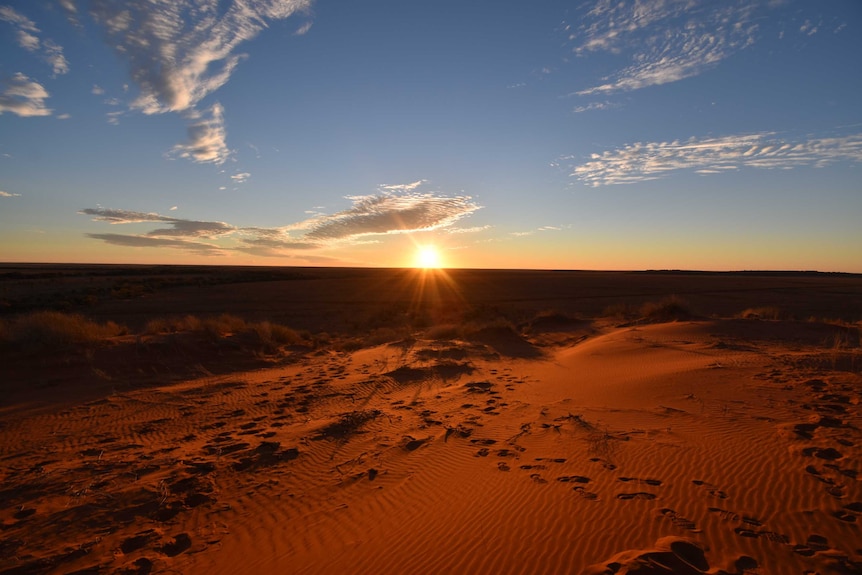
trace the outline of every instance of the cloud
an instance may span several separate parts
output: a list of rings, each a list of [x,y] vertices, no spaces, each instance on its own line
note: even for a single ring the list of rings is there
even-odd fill
[[[427,180],[417,180],[417,181],[405,184],[383,184],[377,187],[381,192],[409,192],[414,190],[426,183],[427,183]]]
[[[574,45],[572,51],[579,56],[600,52],[612,54],[628,63],[616,72],[604,77],[601,83],[577,92],[580,96],[630,91],[677,81],[698,75],[754,42],[757,28],[754,17],[759,3],[748,0],[737,0],[730,2],[702,2],[694,0],[625,0],[618,2],[599,0],[582,17],[580,26],[568,38]]]
[[[555,231],[559,231],[564,228],[557,226],[549,226],[541,226],[533,230],[524,231],[516,232],[510,232],[510,235],[517,237],[521,237],[530,236],[540,232]]]
[[[188,143],[175,145],[172,151],[180,157],[190,159],[196,162],[221,164],[225,162],[231,153],[226,144],[226,131],[224,126],[223,109],[219,103],[215,103],[208,112],[209,117],[199,114],[192,114],[195,119],[188,127],[188,135],[189,139]]]
[[[638,143],[630,144],[618,149],[592,155],[590,161],[573,167],[571,175],[590,186],[633,183],[656,179],[678,170],[692,170],[702,174],[712,174],[743,168],[789,169],[800,166],[822,167],[839,161],[862,162],[862,134],[854,134],[838,137],[813,138],[800,141],[789,141],[767,133],[707,138],[694,138],[684,141]]]
[[[814,24],[810,20],[806,20],[800,28],[800,32],[809,36],[812,36],[818,32],[819,26]]]
[[[573,109],[573,113],[580,113],[597,110],[602,110],[607,109],[616,108],[620,106],[620,104],[615,103],[607,101],[602,102],[593,102],[586,105],[578,106]]]
[[[446,230],[446,233],[451,234],[461,234],[478,233],[492,228],[492,225],[485,225],[483,226],[478,226],[467,228],[450,228]]]
[[[27,51],[39,53],[46,62],[50,64],[55,76],[67,73],[69,69],[68,61],[64,57],[62,47],[49,39],[41,40],[38,35],[40,31],[33,21],[9,6],[0,6],[0,21],[6,21],[16,28],[16,38],[19,46]]]
[[[350,197],[354,204],[351,209],[328,216],[318,216],[302,224],[309,229],[305,237],[313,241],[328,242],[354,239],[365,235],[404,233],[419,231],[425,231],[447,227],[480,208],[469,196],[443,197],[431,194],[414,192],[400,193],[383,192],[376,195]],[[408,184],[409,189],[415,189],[414,184]]]
[[[20,194],[11,193],[0,190],[0,197],[20,197]]]
[[[247,172],[242,172],[244,173],[238,173],[230,176],[231,179],[236,183],[244,183],[251,175],[251,174]]]
[[[93,85],[92,90],[91,88],[91,93],[95,95],[102,95],[106,92],[105,91],[104,89],[97,85]]]
[[[131,106],[148,114],[185,111],[193,108],[204,98],[226,83],[243,57],[236,50],[244,42],[255,38],[267,25],[269,21],[284,19],[311,6],[311,0],[237,0],[225,3],[214,0],[179,0],[172,2],[140,2],[132,3],[106,0],[92,4],[91,14],[96,21],[103,25],[115,50],[129,64],[131,76],[140,89],[140,95]]]
[[[53,111],[45,106],[45,100],[50,96],[42,85],[21,73],[17,73],[4,82],[5,88],[0,94],[0,113],[11,112],[23,117],[40,116],[50,116]]]
[[[276,228],[239,227],[220,221],[204,221],[176,218],[156,213],[106,208],[88,208],[80,210],[79,214],[91,216],[93,220],[115,225],[132,224],[168,224],[141,234],[89,234],[89,237],[118,245],[133,245],[139,247],[163,247],[206,252],[201,246],[208,246],[220,254],[235,251],[263,256],[288,256],[292,252],[324,249],[334,245],[368,243],[368,236],[425,231],[446,228],[480,208],[467,196],[449,197],[412,191],[403,193],[383,192],[369,196],[352,197],[353,206],[349,209],[332,215],[316,215],[303,221]],[[201,239],[219,239],[219,246],[197,241]],[[486,227],[459,230],[463,233],[485,230]]]
[[[90,238],[103,241],[109,244],[127,247],[162,248],[171,248],[208,256],[218,256],[225,255],[224,250],[210,244],[180,240],[175,240],[132,235],[114,234],[92,234],[85,234]]]
[[[305,35],[311,28],[313,23],[309,21],[305,23],[299,28],[294,32],[294,35],[299,35],[297,36]]]
[[[222,164],[231,154],[226,143],[223,108],[218,103],[206,109],[201,108],[201,101],[227,83],[245,55],[239,52],[240,45],[253,39],[273,21],[285,19],[298,12],[308,12],[313,0],[188,0],[133,2],[118,0],[99,0],[88,3],[90,17],[105,30],[107,43],[127,65],[138,92],[129,104],[129,108],[148,115],[172,112],[181,114],[188,122],[189,141],[175,146],[171,154],[196,162]],[[70,19],[77,23],[78,11],[74,0],[59,0]],[[117,124],[119,113],[108,115],[108,123]],[[304,34],[311,27],[308,21],[296,33]],[[46,47],[56,61],[56,44]],[[55,70],[59,70],[59,62],[55,62]]]
[[[168,224],[172,227],[157,229],[146,234],[151,237],[168,236],[193,237],[204,237],[211,238],[233,233],[237,228],[223,222],[213,222],[182,219],[165,216],[155,213],[148,213],[118,209],[88,208],[80,211],[81,214],[94,216],[93,220],[107,222],[111,224],[124,224],[148,222],[160,222]]]

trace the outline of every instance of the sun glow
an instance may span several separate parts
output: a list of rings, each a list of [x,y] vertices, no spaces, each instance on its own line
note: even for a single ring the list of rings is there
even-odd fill
[[[441,258],[439,252],[435,246],[427,245],[419,247],[416,253],[415,263],[416,267],[427,269],[435,269],[441,267]]]

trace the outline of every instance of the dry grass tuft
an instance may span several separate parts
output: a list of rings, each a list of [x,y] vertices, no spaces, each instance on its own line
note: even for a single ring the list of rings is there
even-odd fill
[[[127,329],[113,322],[97,323],[79,314],[73,314],[51,311],[38,311],[21,316],[13,320],[7,320],[0,325],[0,342],[31,347],[54,347],[66,345],[91,344],[113,337],[128,334]]]
[[[739,317],[743,319],[752,319],[775,320],[787,319],[782,311],[777,306],[764,306],[766,307],[748,308],[739,314]]]
[[[642,305],[640,309],[640,315],[643,320],[656,323],[687,320],[694,316],[686,301],[676,296],[670,296],[658,302],[648,302]]]

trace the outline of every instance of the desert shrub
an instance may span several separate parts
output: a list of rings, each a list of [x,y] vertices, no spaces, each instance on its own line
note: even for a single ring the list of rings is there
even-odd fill
[[[202,331],[216,338],[231,334],[240,333],[247,330],[247,323],[240,317],[229,314],[223,314],[219,316],[205,319],[202,323]]]
[[[693,315],[687,303],[677,296],[670,296],[658,302],[647,302],[642,305],[640,309],[640,315],[644,320],[652,322],[663,322],[683,320],[691,318]]]
[[[776,320],[783,319],[784,315],[778,307],[774,306],[763,306],[765,307],[748,308],[739,314],[739,317],[746,319],[755,319]]]
[[[94,343],[108,338],[126,334],[127,328],[110,321],[103,324],[92,321],[79,314],[74,314],[52,311],[38,311],[21,316],[5,324],[3,340],[9,343],[40,347],[76,344],[85,344]]]
[[[166,333],[191,332],[200,331],[203,325],[200,319],[192,315],[187,315],[182,317],[164,318],[158,318],[148,321],[144,328],[144,334],[151,335]]]
[[[268,321],[256,322],[258,323],[247,324],[245,329],[241,332],[250,332],[255,334],[263,346],[270,349],[283,345],[293,345],[302,343],[303,339],[296,331],[286,326],[272,323]]]

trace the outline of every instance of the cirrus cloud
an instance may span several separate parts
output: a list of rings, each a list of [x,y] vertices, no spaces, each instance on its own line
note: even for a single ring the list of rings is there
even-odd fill
[[[581,17],[581,23],[567,38],[574,44],[572,50],[578,57],[597,52],[605,52],[622,60],[623,64],[620,69],[604,77],[600,83],[576,92],[582,96],[625,92],[673,82],[698,75],[755,42],[758,27],[755,16],[761,2],[738,0],[727,2],[703,2],[692,0],[624,0],[617,2],[599,0]]]
[[[572,168],[571,175],[590,186],[633,183],[656,179],[675,171],[692,170],[702,174],[713,174],[741,168],[775,168],[788,169],[800,166],[822,167],[837,161],[862,162],[862,134],[854,134],[838,137],[825,137],[796,141],[782,139],[771,133],[761,133],[708,138],[693,138],[683,141],[632,143],[618,149],[592,155],[590,160]]]
[[[228,82],[239,64],[247,56],[238,51],[242,44],[253,39],[272,22],[309,10],[313,0],[191,0],[132,2],[120,0],[97,0],[89,3],[89,15],[104,29],[108,43],[128,66],[130,75],[139,91],[129,104],[129,108],[148,115],[172,112],[181,114],[188,122],[188,141],[172,147],[172,155],[200,163],[223,164],[232,153],[227,144],[224,123],[224,110],[219,103],[203,108],[201,102]],[[70,17],[78,19],[78,1],[61,0]],[[115,114],[108,119],[112,123],[117,123]],[[308,31],[310,23],[305,24],[303,33]]]

